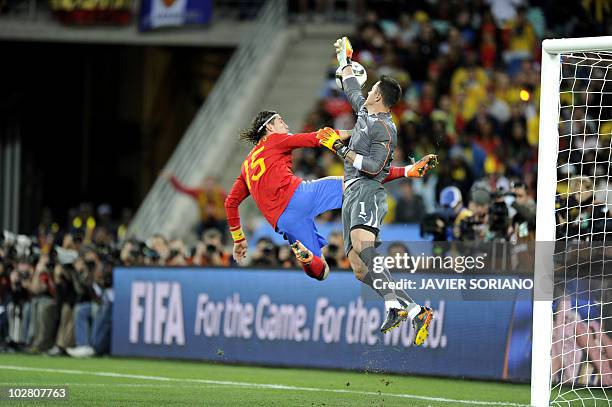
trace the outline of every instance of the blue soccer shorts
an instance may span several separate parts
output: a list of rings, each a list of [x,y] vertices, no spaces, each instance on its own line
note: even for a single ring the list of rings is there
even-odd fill
[[[312,181],[303,181],[295,191],[288,205],[277,221],[277,230],[292,245],[297,239],[308,248],[316,256],[321,257],[321,248],[328,244],[327,240],[318,231],[315,222],[317,216],[329,210],[342,208],[343,177],[327,177]]]

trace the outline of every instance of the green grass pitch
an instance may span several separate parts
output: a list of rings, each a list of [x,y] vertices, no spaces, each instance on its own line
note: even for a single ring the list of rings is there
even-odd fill
[[[244,405],[253,406],[478,406],[516,406],[527,405],[529,401],[529,386],[523,385],[365,373],[286,368],[273,368],[225,365],[200,362],[114,358],[75,359],[64,357],[33,356],[3,353],[0,357],[0,386],[51,386],[66,385],[69,390],[69,401],[19,402],[0,400],[0,405],[123,406],[185,405],[224,406]]]

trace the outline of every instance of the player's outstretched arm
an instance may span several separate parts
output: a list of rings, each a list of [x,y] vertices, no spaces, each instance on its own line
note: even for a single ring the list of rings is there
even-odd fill
[[[349,102],[357,114],[365,102],[365,99],[361,92],[361,87],[354,75],[351,65],[351,61],[353,53],[353,49],[351,44],[347,37],[343,37],[335,41],[334,46],[339,66],[342,70],[342,81],[343,89]]]
[[[243,231],[241,227],[239,211],[239,204],[250,195],[249,190],[244,178],[241,173],[234,183],[225,201],[225,208],[227,220],[231,235],[234,242],[233,257],[238,262],[243,260],[246,256],[248,245]]]
[[[350,136],[350,131],[341,130],[336,133],[332,128],[326,128],[320,129],[317,132],[281,135],[276,136],[274,140],[274,147],[289,150],[300,148],[316,148],[321,146],[325,146],[325,143],[328,143],[330,148],[336,139],[329,141],[328,130],[334,132],[338,140],[347,140]]]
[[[316,132],[311,132],[309,133],[300,133],[292,134],[276,135],[273,139],[269,141],[269,144],[274,146],[276,148],[288,150],[291,150],[299,148],[316,148],[320,146],[319,141],[316,136]]]

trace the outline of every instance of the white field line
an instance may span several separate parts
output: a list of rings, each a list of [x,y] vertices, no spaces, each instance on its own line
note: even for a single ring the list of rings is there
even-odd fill
[[[445,403],[454,403],[470,405],[522,407],[530,407],[527,405],[508,402],[500,402],[469,400],[454,399],[397,393],[386,393],[370,391],[362,391],[342,389],[333,389],[293,386],[289,385],[259,383],[226,381],[186,378],[176,378],[160,376],[141,375],[110,372],[94,372],[81,370],[40,368],[9,365],[0,365],[0,369],[19,371],[40,372],[95,376],[104,377],[124,378],[168,382],[194,383],[210,385],[220,385],[238,387],[243,387],[261,389],[271,389],[295,391],[339,393],[348,394],[394,397]]]
[[[187,384],[182,384],[138,383],[89,383],[67,382],[59,382],[51,384],[47,386],[53,388],[60,386],[100,387],[122,387],[145,388],[197,388],[202,389],[223,388],[227,388],[227,386],[219,385]],[[41,382],[0,382],[0,386],[23,387],[41,387]]]

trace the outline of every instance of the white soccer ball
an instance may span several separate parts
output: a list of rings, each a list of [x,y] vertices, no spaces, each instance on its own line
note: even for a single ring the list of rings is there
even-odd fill
[[[351,65],[353,72],[361,87],[363,87],[367,79],[367,73],[364,67],[359,63],[355,61],[351,61]],[[341,69],[339,66],[336,72],[336,82],[337,86],[341,89],[343,88],[342,83],[342,76]]]

